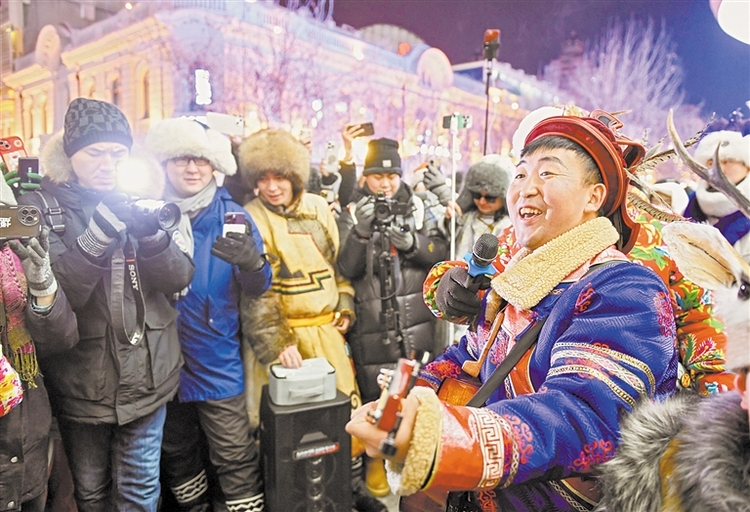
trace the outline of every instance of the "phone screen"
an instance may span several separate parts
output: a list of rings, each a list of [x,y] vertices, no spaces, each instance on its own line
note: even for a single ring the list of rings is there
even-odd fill
[[[374,128],[373,123],[369,122],[370,123],[363,123],[359,125],[359,126],[363,131],[361,135],[359,136],[370,136],[374,135]]]
[[[222,234],[225,238],[228,233],[233,232],[245,234],[246,232],[246,221],[245,214],[241,212],[229,212],[224,214],[224,221]]]
[[[35,157],[20,157],[18,160],[18,176],[21,183],[29,183],[29,173],[39,174],[39,159]]]

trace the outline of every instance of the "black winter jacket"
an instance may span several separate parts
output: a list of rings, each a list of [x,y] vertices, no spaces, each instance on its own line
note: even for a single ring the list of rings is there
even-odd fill
[[[39,374],[35,380],[36,388],[31,388],[24,382],[24,400],[8,414],[0,419],[0,511],[15,510],[23,503],[35,498],[42,493],[47,483],[48,440],[51,423],[51,410],[43,376]],[[75,345],[78,340],[76,318],[62,290],[59,287],[55,301],[49,310],[43,313],[34,312],[29,301],[26,310],[25,325],[33,341],[39,359],[49,358]]]
[[[378,251],[380,235],[376,230],[368,240],[360,237],[353,228],[356,215],[354,204],[365,195],[373,195],[367,188],[356,191],[349,206],[342,214],[339,220],[341,243],[338,264],[341,275],[350,280],[355,290],[355,303],[356,321],[346,336],[351,349],[362,399],[367,402],[378,398],[380,391],[376,379],[381,367],[393,367],[398,358],[414,349],[431,351],[432,358],[445,349],[434,334],[435,319],[424,303],[422,297],[422,285],[429,269],[436,263],[448,258],[448,243],[439,228],[440,219],[435,216],[433,210],[434,205],[426,203],[414,195],[403,182],[394,197],[398,202],[412,204],[411,213],[396,217],[394,223],[400,226],[407,224],[416,236],[415,248],[408,252],[399,251],[394,259],[397,285],[396,290],[402,346],[392,342],[386,344],[387,334],[380,317],[382,308],[379,276],[380,270],[377,259],[373,258],[372,276],[367,274],[367,250]],[[421,217],[421,228],[416,230],[418,217]]]
[[[175,320],[177,313],[167,297],[186,287],[191,281],[194,269],[191,259],[168,237],[155,247],[136,248],[138,265],[146,306],[146,334],[137,344],[121,343],[115,337],[108,303],[111,289],[110,260],[113,246],[100,258],[94,259],[81,250],[75,239],[85,230],[102,194],[74,183],[55,184],[45,176],[41,187],[56,197],[63,210],[65,229],[63,234],[50,233],[50,254],[53,271],[78,317],[79,344],[42,365],[56,416],[84,423],[111,423],[124,424],[149,414],[171,399],[176,393],[182,361]],[[125,286],[125,325],[129,332],[133,331],[135,320],[135,305],[130,288]],[[40,191],[22,196],[19,203],[36,205],[44,214],[46,210]]]

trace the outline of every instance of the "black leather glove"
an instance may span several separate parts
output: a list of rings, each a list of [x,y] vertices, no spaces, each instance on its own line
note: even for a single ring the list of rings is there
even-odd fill
[[[467,270],[462,267],[458,266],[450,269],[443,275],[438,285],[436,296],[436,304],[440,311],[451,317],[455,317],[474,316],[479,314],[481,307],[481,301],[476,293],[467,289],[466,284],[470,282],[470,277]]]
[[[359,235],[363,238],[369,238],[372,232],[372,223],[375,218],[375,204],[373,198],[369,196],[365,196],[356,203],[355,210],[355,215],[357,222],[354,228]]]
[[[247,272],[251,272],[259,270],[263,265],[265,261],[255,244],[251,236],[243,233],[229,232],[226,237],[222,236],[217,236],[210,253],[234,265],[237,265],[240,270]]]
[[[89,224],[89,228],[98,236],[97,229],[103,234],[110,239],[115,239],[122,233],[131,228],[133,223],[133,214],[131,205],[127,195],[119,193],[111,193],[104,196],[96,208]],[[102,241],[108,241],[108,240],[97,237]]]

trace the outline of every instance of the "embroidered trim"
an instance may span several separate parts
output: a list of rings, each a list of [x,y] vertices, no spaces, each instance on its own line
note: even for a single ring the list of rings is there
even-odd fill
[[[653,393],[656,387],[655,378],[649,366],[645,363],[637,359],[630,355],[622,353],[601,345],[594,345],[586,343],[568,342],[556,343],[555,348],[562,347],[582,348],[587,351],[598,352],[612,358],[628,364],[641,370],[647,377]]]
[[[616,384],[605,374],[601,371],[584,365],[566,365],[561,367],[551,369],[547,375],[547,379],[554,376],[569,374],[585,374],[601,381],[606,385],[618,396],[624,401],[628,403],[631,407],[635,407],[636,400]]]
[[[493,488],[497,486],[503,475],[505,451],[504,448],[504,440],[502,428],[498,423],[498,415],[492,411],[484,408],[467,408],[475,421],[477,430],[476,435],[478,439],[483,459],[483,473],[476,488]]]
[[[645,383],[636,375],[632,372],[611,359],[607,357],[582,350],[562,350],[554,352],[550,362],[554,363],[559,360],[571,359],[586,360],[590,361],[594,363],[625,382],[635,389],[641,397],[650,396],[650,394],[646,388]]]
[[[501,416],[497,420],[499,423],[504,435],[505,441],[510,441],[511,445],[510,455],[511,454],[510,468],[507,472],[508,475],[506,479],[500,487],[502,490],[512,484],[517,474],[519,468],[520,454],[519,447],[511,426],[507,419]]]
[[[580,503],[563,488],[558,482],[554,481],[548,481],[549,485],[554,490],[572,507],[578,512],[589,512],[594,509],[586,507]]]
[[[556,286],[574,271],[592,258],[617,242],[619,238],[619,234],[607,217],[599,217],[582,224],[548,242],[534,251],[523,248],[511,259],[505,271],[494,278],[491,283],[492,289],[517,308],[527,310],[539,303]]]
[[[588,504],[592,507],[598,506],[598,502],[591,500],[569,484],[566,480],[560,480],[559,483],[560,485],[564,486],[567,491],[576,496],[581,500]]]
[[[171,488],[175,498],[178,503],[183,505],[193,501],[207,492],[208,488],[206,470],[201,470],[201,472],[186,482],[177,486]]]

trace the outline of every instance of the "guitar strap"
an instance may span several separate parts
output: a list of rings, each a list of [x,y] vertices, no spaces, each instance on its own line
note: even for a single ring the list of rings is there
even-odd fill
[[[505,358],[488,379],[482,385],[471,399],[466,405],[470,407],[482,407],[489,398],[506,378],[523,356],[537,341],[540,333],[548,317],[540,319],[526,331],[511,349]],[[581,279],[589,275],[593,272],[607,267],[625,262],[621,260],[613,260],[592,265],[587,272]],[[490,339],[487,343],[493,343],[495,339]]]

